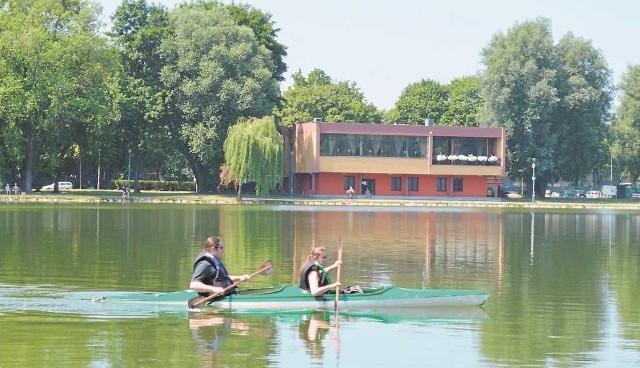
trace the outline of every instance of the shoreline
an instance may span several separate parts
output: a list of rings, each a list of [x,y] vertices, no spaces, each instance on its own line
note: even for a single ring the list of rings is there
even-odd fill
[[[0,195],[0,203],[126,203],[143,204],[147,203],[174,204],[222,204],[245,205],[282,205],[305,206],[347,206],[370,207],[458,207],[481,208],[516,208],[539,209],[615,209],[640,210],[640,199],[559,199],[553,198],[537,199],[535,203],[525,198],[468,198],[414,197],[380,197],[351,199],[328,196],[297,196],[293,197],[281,195],[260,198],[253,196],[246,196],[240,201],[236,201],[236,194],[196,194],[192,192],[148,192],[134,193],[128,198],[123,198],[119,190],[79,190],[75,189],[58,193],[44,192],[35,192],[28,195]]]

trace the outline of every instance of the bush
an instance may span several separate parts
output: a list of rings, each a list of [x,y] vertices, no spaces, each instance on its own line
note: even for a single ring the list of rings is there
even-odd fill
[[[195,182],[191,181],[167,181],[145,180],[138,180],[139,189],[142,191],[195,191]],[[115,180],[114,183],[116,189],[120,189],[123,186],[127,186],[127,180]],[[132,188],[134,187],[135,183],[132,179],[131,184]]]

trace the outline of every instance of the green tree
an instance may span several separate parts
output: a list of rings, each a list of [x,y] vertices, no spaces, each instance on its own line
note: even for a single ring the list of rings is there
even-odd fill
[[[277,41],[277,35],[280,29],[276,28],[273,20],[271,14],[262,12],[262,11],[247,4],[236,4],[232,2],[226,5],[216,0],[198,0],[192,3],[184,3],[180,5],[183,7],[193,7],[200,9],[211,10],[217,8],[223,8],[228,11],[232,19],[237,25],[249,27],[253,31],[258,43],[270,51],[272,60],[274,65],[273,74],[273,78],[279,81],[283,81],[287,67],[283,59],[287,55],[285,46]]]
[[[404,88],[400,96],[393,109],[389,111],[387,116],[390,122],[399,123],[406,123],[414,125],[423,125],[426,119],[434,119],[434,124],[441,124],[441,119],[447,108],[447,102],[449,95],[447,88],[435,81],[429,80],[421,80],[420,82],[414,83]]]
[[[617,118],[613,123],[612,127],[613,133],[613,140],[611,151],[622,171],[622,176],[629,181],[634,182],[640,178],[640,65],[631,65],[626,71],[619,86],[621,92],[620,103],[617,109]]]
[[[560,178],[576,183],[587,175],[608,163],[609,149],[605,142],[608,129],[607,123],[611,120],[610,108],[614,90],[611,73],[601,52],[595,49],[590,41],[579,38],[570,33],[561,38],[555,48],[561,64],[561,68],[558,73],[561,77],[558,89],[561,97],[557,121],[553,126],[558,132],[559,141],[555,151],[555,158]]]
[[[237,199],[241,201],[242,193],[242,184],[252,181],[256,183],[256,194],[260,196],[267,193],[281,183],[283,170],[283,139],[276,128],[273,117],[266,117],[261,119],[242,120],[229,128],[229,132],[224,144],[225,162],[228,169],[224,171],[223,185],[235,184],[238,191]]]
[[[127,149],[131,149],[134,160],[134,176],[136,191],[140,191],[137,182],[140,166],[156,166],[154,171],[162,171],[157,165],[158,152],[171,150],[172,146],[165,131],[160,123],[164,115],[164,92],[160,76],[160,72],[164,64],[159,49],[162,40],[168,36],[170,31],[168,13],[164,7],[156,5],[149,5],[146,0],[123,0],[112,17],[113,25],[111,33],[120,51],[120,58],[123,71],[120,81],[120,95],[118,99],[119,123],[122,128],[120,161],[124,162]]]
[[[226,9],[230,12],[232,17],[237,24],[243,26],[247,26],[252,29],[258,42],[267,48],[271,53],[274,65],[273,76],[276,80],[281,81],[285,80],[283,76],[287,69],[284,59],[287,55],[285,46],[277,41],[277,35],[280,30],[275,28],[275,24],[272,20],[270,14],[261,11],[246,4],[235,4],[233,3],[226,5]]]
[[[24,190],[30,193],[35,173],[44,171],[58,177],[65,162],[72,160],[74,144],[84,138],[91,127],[107,119],[112,110],[110,102],[110,82],[113,77],[114,60],[105,39],[97,34],[98,7],[94,4],[84,0],[71,0],[62,2],[51,0],[9,1],[3,2],[0,8],[0,64],[3,72],[0,76],[0,100],[4,106],[0,117],[5,123],[1,128],[4,141],[4,150],[12,153],[21,176]]]
[[[275,68],[270,51],[258,42],[252,29],[237,24],[224,7],[218,4],[209,5],[192,4],[174,9],[170,14],[172,33],[161,43],[161,54],[166,60],[161,72],[161,78],[167,98],[166,105],[169,110],[165,120],[172,138],[188,161],[196,178],[199,191],[213,191],[218,183],[218,170],[224,158],[223,145],[229,127],[242,116],[264,116],[270,114],[279,96],[278,82],[274,78]]]
[[[448,94],[448,98],[446,102],[446,109],[442,115],[438,125],[449,126],[479,126],[478,113],[483,104],[483,100],[480,94],[478,83],[478,78],[474,76],[465,76],[452,80],[446,87]]]
[[[294,85],[284,92],[282,107],[277,110],[276,115],[280,117],[282,125],[290,127],[297,123],[311,121],[315,118],[320,118],[328,122],[343,122],[358,123],[369,122],[378,123],[382,122],[381,114],[374,105],[367,102],[355,83],[351,82],[334,82],[330,76],[320,69],[313,69],[305,79],[300,70],[293,75]]]
[[[583,144],[596,152],[602,144],[602,124],[607,118],[607,110],[611,100],[610,74],[600,52],[594,50],[590,43],[569,35],[565,36],[557,46],[553,43],[550,21],[542,18],[515,25],[505,34],[497,33],[483,51],[484,68],[480,84],[481,94],[485,102],[481,115],[482,124],[506,126],[507,136],[507,170],[510,177],[529,178],[531,173],[531,159],[536,157],[536,193],[543,193],[547,183],[563,178],[575,180],[587,174],[596,168],[596,161],[589,159],[577,164],[568,162],[569,160],[578,161],[573,151]],[[585,135],[576,131],[581,129],[588,131]],[[569,156],[565,160],[559,156]]]

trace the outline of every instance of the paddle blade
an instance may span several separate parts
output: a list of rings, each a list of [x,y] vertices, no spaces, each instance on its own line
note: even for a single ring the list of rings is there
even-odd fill
[[[190,299],[187,304],[189,309],[194,309],[200,305],[204,301],[205,297],[198,296]]]
[[[271,260],[265,260],[267,261],[263,262],[259,268],[259,274],[263,276],[270,275],[273,271],[273,264]]]

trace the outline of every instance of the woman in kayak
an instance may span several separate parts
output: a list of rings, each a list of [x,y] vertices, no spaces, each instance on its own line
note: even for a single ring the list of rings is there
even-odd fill
[[[340,282],[331,283],[328,272],[343,263],[339,260],[327,267],[322,267],[327,257],[327,255],[324,247],[314,247],[306,262],[303,266],[300,273],[300,288],[311,292],[314,297],[320,296],[327,292],[340,286]]]
[[[189,289],[197,291],[202,296],[207,296],[211,294],[220,293],[227,287],[232,285],[236,281],[245,281],[249,279],[250,275],[230,276],[221,260],[224,249],[223,243],[221,237],[210,237],[205,240],[203,248],[194,263],[194,270]],[[225,293],[225,295],[236,294],[236,290],[233,288]]]

